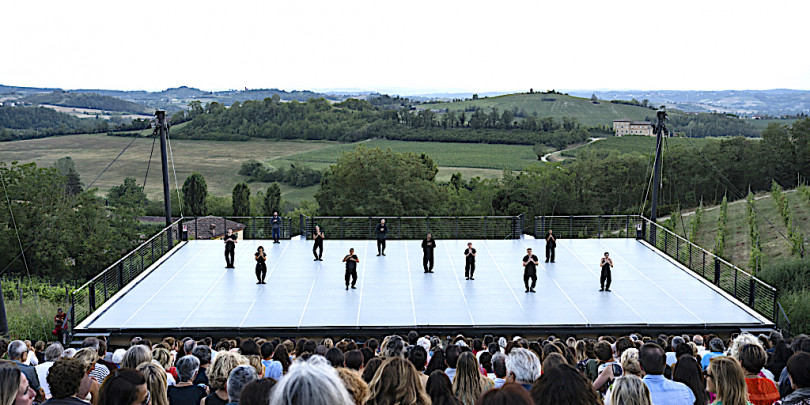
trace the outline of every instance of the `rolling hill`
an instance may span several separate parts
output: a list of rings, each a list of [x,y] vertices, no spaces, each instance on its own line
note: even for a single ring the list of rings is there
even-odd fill
[[[124,100],[114,97],[90,93],[84,94],[67,92],[57,90],[49,93],[41,93],[28,95],[20,100],[25,102],[40,105],[51,105],[69,107],[73,107],[117,112],[141,114],[145,113],[149,114],[153,112],[149,107],[129,101]]]

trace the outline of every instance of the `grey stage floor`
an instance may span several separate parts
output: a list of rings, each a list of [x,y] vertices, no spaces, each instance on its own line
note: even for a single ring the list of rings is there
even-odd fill
[[[760,326],[767,322],[689,274],[640,242],[630,239],[559,240],[556,263],[543,263],[544,241],[528,240],[473,240],[478,253],[475,281],[465,281],[463,253],[467,240],[439,240],[435,255],[435,273],[423,274],[420,241],[388,241],[387,256],[377,258],[374,240],[326,240],[323,262],[312,261],[311,241],[289,240],[275,245],[266,240],[242,240],[236,247],[236,269],[225,269],[222,241],[190,241],[145,277],[86,319],[79,327],[90,330],[153,329],[352,328],[461,326],[477,328],[501,326],[535,328],[569,326],[574,327],[659,326],[663,327]],[[524,293],[521,261],[528,246],[541,258],[536,293]],[[341,260],[352,246],[359,258],[357,290],[344,290],[344,266]],[[612,292],[599,292],[599,258],[608,250],[614,260]],[[266,247],[269,256],[267,285],[256,285],[253,254],[259,245]]]

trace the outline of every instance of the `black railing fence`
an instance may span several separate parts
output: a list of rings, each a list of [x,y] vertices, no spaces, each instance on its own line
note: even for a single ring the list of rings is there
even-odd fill
[[[172,225],[165,228],[104,270],[92,279],[71,293],[70,302],[72,311],[69,315],[69,328],[66,335],[72,336],[74,328],[111,297],[123,288],[175,246],[179,240],[178,225],[182,220],[177,220]]]
[[[312,217],[302,216],[300,221],[307,238],[311,238],[316,225],[320,227],[328,239],[367,239],[376,237],[375,228],[384,218],[389,229],[387,235],[388,239],[423,239],[429,231],[435,238],[444,239],[519,239],[523,232],[523,215],[516,216],[469,216],[405,217],[362,217],[316,216]]]
[[[241,237],[244,239],[272,239],[272,217],[256,217],[234,216],[221,217],[207,216],[205,217],[186,217],[182,219],[182,225],[187,233],[189,239],[204,239],[219,238],[226,234],[228,229],[232,228],[236,231],[242,231]],[[300,230],[297,223],[294,228],[291,217],[280,217],[280,239],[289,239],[295,235],[300,234]]]
[[[641,222],[641,217],[637,215],[602,215],[598,216],[535,216],[534,234],[539,240],[547,236],[549,229],[558,238],[568,239],[591,238],[621,238],[636,237],[635,229]]]

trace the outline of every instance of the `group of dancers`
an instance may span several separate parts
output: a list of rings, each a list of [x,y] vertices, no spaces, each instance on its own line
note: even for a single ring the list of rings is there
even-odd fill
[[[527,254],[523,257],[522,262],[524,269],[523,279],[526,293],[534,293],[537,282],[537,267],[539,263],[538,257],[534,255],[531,248],[527,248]],[[360,261],[352,247],[342,261],[345,263],[345,282],[346,290],[356,289],[357,275],[357,267]],[[423,251],[423,262],[424,274],[433,273],[434,261],[434,251],[436,247],[436,242],[431,233],[427,234],[420,244]],[[614,264],[607,251],[600,260],[600,291],[610,292],[611,279],[611,269]],[[255,271],[257,279],[257,284],[266,284],[265,279],[267,272],[267,256],[263,247],[259,246],[254,256],[256,261]],[[235,244],[239,241],[232,229],[228,229],[227,234],[222,238],[225,245],[226,268],[234,268],[234,260]],[[465,263],[465,280],[474,280],[475,265],[477,252],[470,241],[464,251]],[[378,256],[385,256],[386,243],[388,228],[383,218],[375,228]],[[312,251],[314,256],[314,261],[322,261],[323,247],[325,236],[320,227],[316,225],[312,235],[314,243]],[[545,263],[555,263],[556,238],[550,229],[545,239]],[[279,228],[282,220],[275,212],[271,223],[273,227],[273,243],[279,243]]]

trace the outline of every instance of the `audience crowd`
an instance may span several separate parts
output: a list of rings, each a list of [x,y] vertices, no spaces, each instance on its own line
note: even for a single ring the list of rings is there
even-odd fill
[[[533,340],[517,336],[510,339],[488,335],[481,338],[421,336],[413,330],[406,336],[393,335],[380,339],[302,339],[292,340],[251,338],[219,339],[165,338],[158,343],[135,337],[127,348],[110,349],[103,338],[86,338],[79,349],[64,349],[61,345],[0,340],[0,405],[28,405],[36,402],[54,405],[294,405],[477,405],[557,405],[561,404],[662,405],[768,405],[810,405],[810,337],[803,335],[786,340],[775,331],[768,336],[743,333],[724,340],[714,335],[648,337],[636,334],[583,339],[550,337]]]

